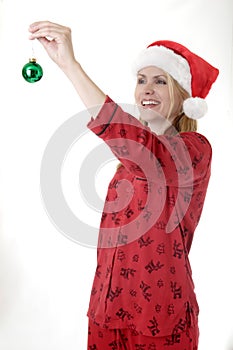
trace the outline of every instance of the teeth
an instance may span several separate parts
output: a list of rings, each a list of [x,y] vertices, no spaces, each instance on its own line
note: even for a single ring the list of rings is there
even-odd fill
[[[143,102],[142,100],[142,105],[158,105],[159,103],[155,101],[151,100],[144,100]]]

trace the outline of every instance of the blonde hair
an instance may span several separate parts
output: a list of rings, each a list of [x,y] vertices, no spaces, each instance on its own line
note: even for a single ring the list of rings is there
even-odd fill
[[[180,86],[180,84],[167,73],[166,72],[167,78],[170,97],[171,102],[168,115],[168,119],[171,115],[176,115],[172,122],[173,129],[174,127],[178,133],[182,132],[186,132],[197,131],[197,121],[186,116],[184,112],[183,111],[183,104],[184,100],[190,97],[189,93]],[[174,110],[175,104],[175,98],[178,98],[179,100],[178,106],[177,110]]]

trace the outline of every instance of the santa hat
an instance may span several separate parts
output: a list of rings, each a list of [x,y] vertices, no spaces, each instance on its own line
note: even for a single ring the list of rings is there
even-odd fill
[[[183,108],[184,113],[189,117],[193,119],[198,119],[204,116],[207,111],[207,104],[205,98],[209,92],[212,85],[215,81],[219,73],[219,70],[211,65],[203,59],[192,52],[180,44],[172,41],[167,41],[157,41],[151,44],[139,54],[134,64],[134,73],[138,73],[143,68],[149,66],[156,66],[165,71],[175,79],[191,96],[184,101]]]

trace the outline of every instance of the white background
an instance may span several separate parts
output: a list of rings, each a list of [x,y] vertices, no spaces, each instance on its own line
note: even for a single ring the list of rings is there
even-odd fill
[[[166,39],[177,41],[185,45],[220,69],[220,74],[207,99],[210,111],[199,124],[199,131],[208,137],[213,147],[213,157],[212,176],[202,217],[197,230],[190,256],[200,308],[200,350],[233,350],[233,297],[232,268],[233,264],[232,243],[233,226],[232,221],[232,134],[233,130],[232,77],[232,19],[233,9],[231,0],[199,0],[127,1],[87,0],[78,2],[74,0],[58,1],[0,0],[0,82],[1,86],[0,143],[0,350],[86,350],[87,324],[86,314],[95,266],[96,252],[65,237],[51,222],[42,203],[40,189],[40,165],[45,148],[50,138],[59,126],[69,118],[83,110],[83,106],[70,83],[63,74],[47,56],[39,43],[35,42],[34,47],[38,62],[44,68],[44,76],[38,84],[29,84],[22,79],[21,71],[31,54],[31,44],[28,39],[27,29],[30,23],[37,20],[50,20],[72,27],[75,54],[87,72],[100,87],[116,101],[124,103],[133,103],[134,82],[131,75],[131,64],[136,54],[154,40]],[[80,197],[75,180],[77,169],[74,154],[81,157],[83,149],[78,144],[67,162],[63,185],[72,207]],[[98,174],[96,181],[102,196],[111,177],[114,163]],[[87,220],[97,222],[96,213],[86,206]]]

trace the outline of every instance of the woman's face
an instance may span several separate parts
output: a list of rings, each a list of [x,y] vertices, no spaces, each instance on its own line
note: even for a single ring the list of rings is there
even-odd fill
[[[137,82],[135,90],[135,100],[137,105],[144,110],[144,109],[148,109],[156,113],[144,113],[144,117],[142,119],[145,121],[150,122],[154,119],[159,115],[165,118],[168,118],[168,114],[170,109],[171,101],[168,84],[168,80],[165,72],[161,69],[154,66],[149,66],[142,69],[138,72],[137,78]]]

